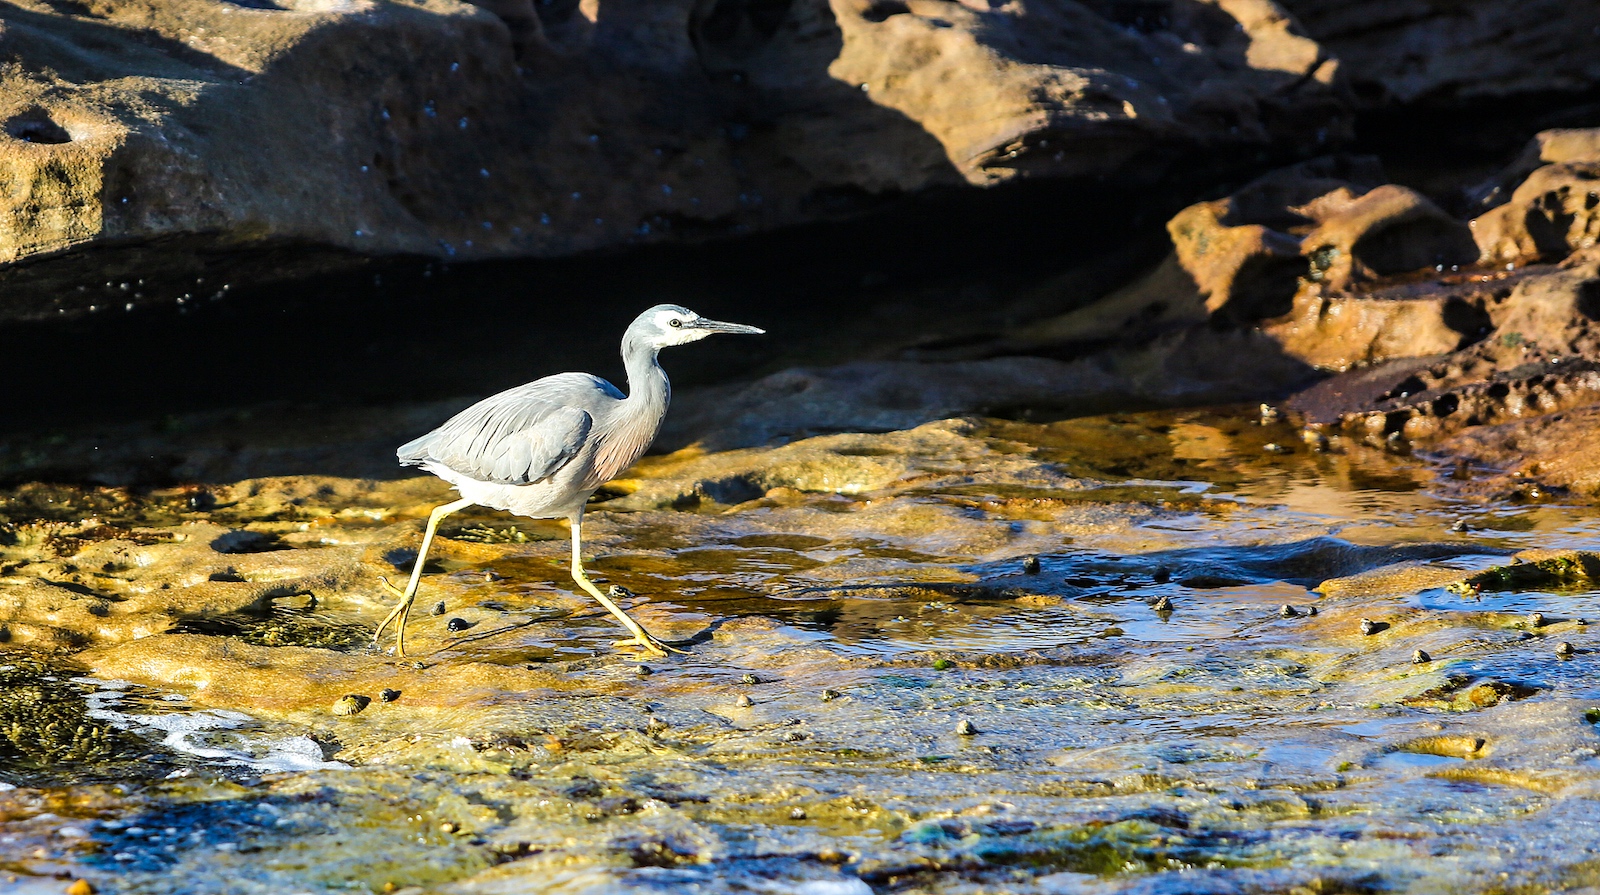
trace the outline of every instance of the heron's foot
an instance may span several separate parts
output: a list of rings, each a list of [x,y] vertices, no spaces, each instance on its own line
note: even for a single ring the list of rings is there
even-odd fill
[[[373,642],[375,646],[381,639],[384,632],[391,623],[397,623],[397,633],[396,656],[405,657],[404,642],[404,629],[410,607],[416,596],[415,591],[403,591],[390,583],[387,578],[380,576],[379,580],[382,587],[400,601],[378,627],[374,634]]]
[[[639,648],[652,655],[664,658],[671,654],[688,655],[685,651],[669,645],[663,642],[646,632],[641,631],[640,636],[612,642],[615,648]]]

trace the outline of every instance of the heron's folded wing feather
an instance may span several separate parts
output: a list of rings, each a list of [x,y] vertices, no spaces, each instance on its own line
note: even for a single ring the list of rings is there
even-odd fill
[[[432,432],[397,449],[401,463],[414,466],[433,461],[477,480],[506,484],[528,484],[547,480],[567,464],[581,449],[593,424],[593,417],[583,409],[535,397],[537,393],[524,386],[489,398],[463,411]]]

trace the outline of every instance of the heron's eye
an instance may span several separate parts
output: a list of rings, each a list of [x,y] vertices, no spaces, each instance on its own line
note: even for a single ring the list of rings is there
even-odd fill
[[[682,326],[682,322],[680,319],[674,318],[669,320],[669,325],[674,328],[679,328]]]

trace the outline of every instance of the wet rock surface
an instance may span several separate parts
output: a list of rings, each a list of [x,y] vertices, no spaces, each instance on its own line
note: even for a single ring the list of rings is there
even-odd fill
[[[1423,884],[1487,893],[1511,878],[1556,890],[1590,884],[1600,834],[1589,810],[1600,776],[1593,641],[1597,531],[1584,508],[1464,502],[1441,491],[1438,471],[1420,460],[1353,443],[1337,454],[1306,449],[1293,422],[1256,413],[1181,411],[1039,423],[960,418],[890,433],[835,435],[727,452],[688,450],[648,459],[601,495],[584,526],[592,575],[630,591],[633,613],[689,653],[640,665],[610,649],[615,627],[567,578],[564,527],[469,511],[442,527],[420,598],[446,608],[413,620],[411,658],[398,660],[366,642],[388,606],[376,579],[409,565],[428,509],[448,494],[434,479],[271,478],[166,490],[26,484],[4,491],[0,548],[4,672],[32,697],[0,702],[0,724],[43,714],[76,725],[70,735],[1,738],[0,826],[19,886],[60,886],[59,872],[116,892],[292,891],[701,891],[1152,892],[1378,889]]]

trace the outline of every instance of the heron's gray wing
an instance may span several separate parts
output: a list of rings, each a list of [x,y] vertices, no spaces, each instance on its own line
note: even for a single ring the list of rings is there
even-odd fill
[[[585,408],[573,404],[590,403],[601,395],[608,399],[615,390],[596,389],[594,377],[585,376],[582,383],[575,377],[561,376],[535,382],[490,397],[464,410],[432,432],[399,448],[396,454],[404,465],[423,465],[433,461],[477,480],[507,484],[527,484],[546,480],[567,464],[581,449],[593,424],[593,417]]]

